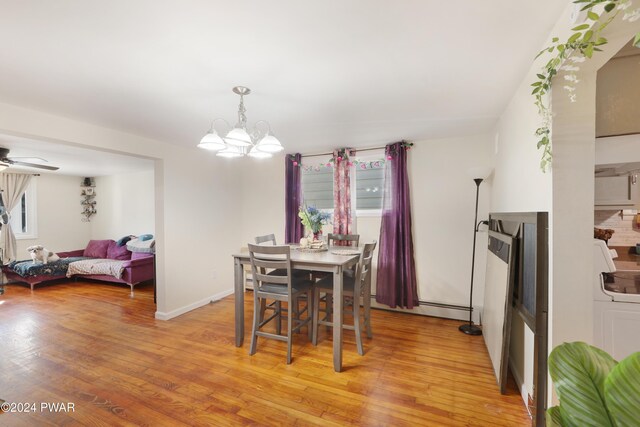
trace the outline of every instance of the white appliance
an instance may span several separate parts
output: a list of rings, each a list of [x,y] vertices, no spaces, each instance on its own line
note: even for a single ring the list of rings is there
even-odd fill
[[[620,360],[631,354],[640,350],[640,293],[624,293],[631,289],[639,289],[634,283],[640,283],[640,267],[636,270],[617,270],[613,260],[618,256],[615,250],[610,250],[604,241],[598,239],[594,239],[594,331],[594,337],[595,345],[611,354],[614,359]],[[606,285],[604,273],[611,273],[615,282],[613,285]],[[633,285],[625,288],[625,283]]]

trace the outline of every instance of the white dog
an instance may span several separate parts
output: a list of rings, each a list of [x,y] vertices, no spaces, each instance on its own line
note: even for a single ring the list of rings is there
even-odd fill
[[[36,246],[31,246],[26,249],[30,254],[34,265],[40,260],[43,264],[47,264],[50,261],[54,262],[60,259],[58,255],[40,245],[34,245]]]

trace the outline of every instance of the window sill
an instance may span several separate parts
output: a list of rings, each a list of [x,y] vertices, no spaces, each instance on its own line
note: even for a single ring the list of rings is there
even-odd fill
[[[381,217],[382,215],[382,210],[376,209],[368,209],[366,210],[356,210],[356,217]]]
[[[18,234],[20,235],[15,235],[16,240],[22,240],[37,239],[39,235],[35,234]]]

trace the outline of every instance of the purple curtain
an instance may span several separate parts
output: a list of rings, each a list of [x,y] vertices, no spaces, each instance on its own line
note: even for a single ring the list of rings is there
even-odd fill
[[[286,173],[285,192],[285,243],[298,243],[303,236],[304,232],[302,223],[298,216],[299,208],[302,203],[301,168],[301,153],[295,153],[297,154],[285,156],[285,169]]]
[[[333,233],[338,234],[352,234],[352,210],[350,188],[351,186],[350,175],[353,164],[349,157],[355,156],[355,150],[351,149],[343,149],[339,150],[334,150],[333,155],[334,165],[333,184],[334,204],[333,227]],[[335,245],[347,245],[348,242],[337,241]]]
[[[411,309],[419,304],[413,250],[409,186],[407,168],[407,148],[404,141],[386,145],[385,182],[385,193],[384,191],[377,274],[376,301],[392,308],[398,307]]]

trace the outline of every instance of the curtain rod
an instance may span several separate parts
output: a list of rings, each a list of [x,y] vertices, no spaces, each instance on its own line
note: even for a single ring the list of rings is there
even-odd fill
[[[375,147],[360,149],[355,148],[354,150],[357,152],[366,151],[370,151],[384,149],[387,147],[385,146],[381,146],[383,147]],[[313,157],[322,156],[333,155],[333,152],[329,152],[327,153],[323,153],[307,155],[301,155],[301,157]]]

